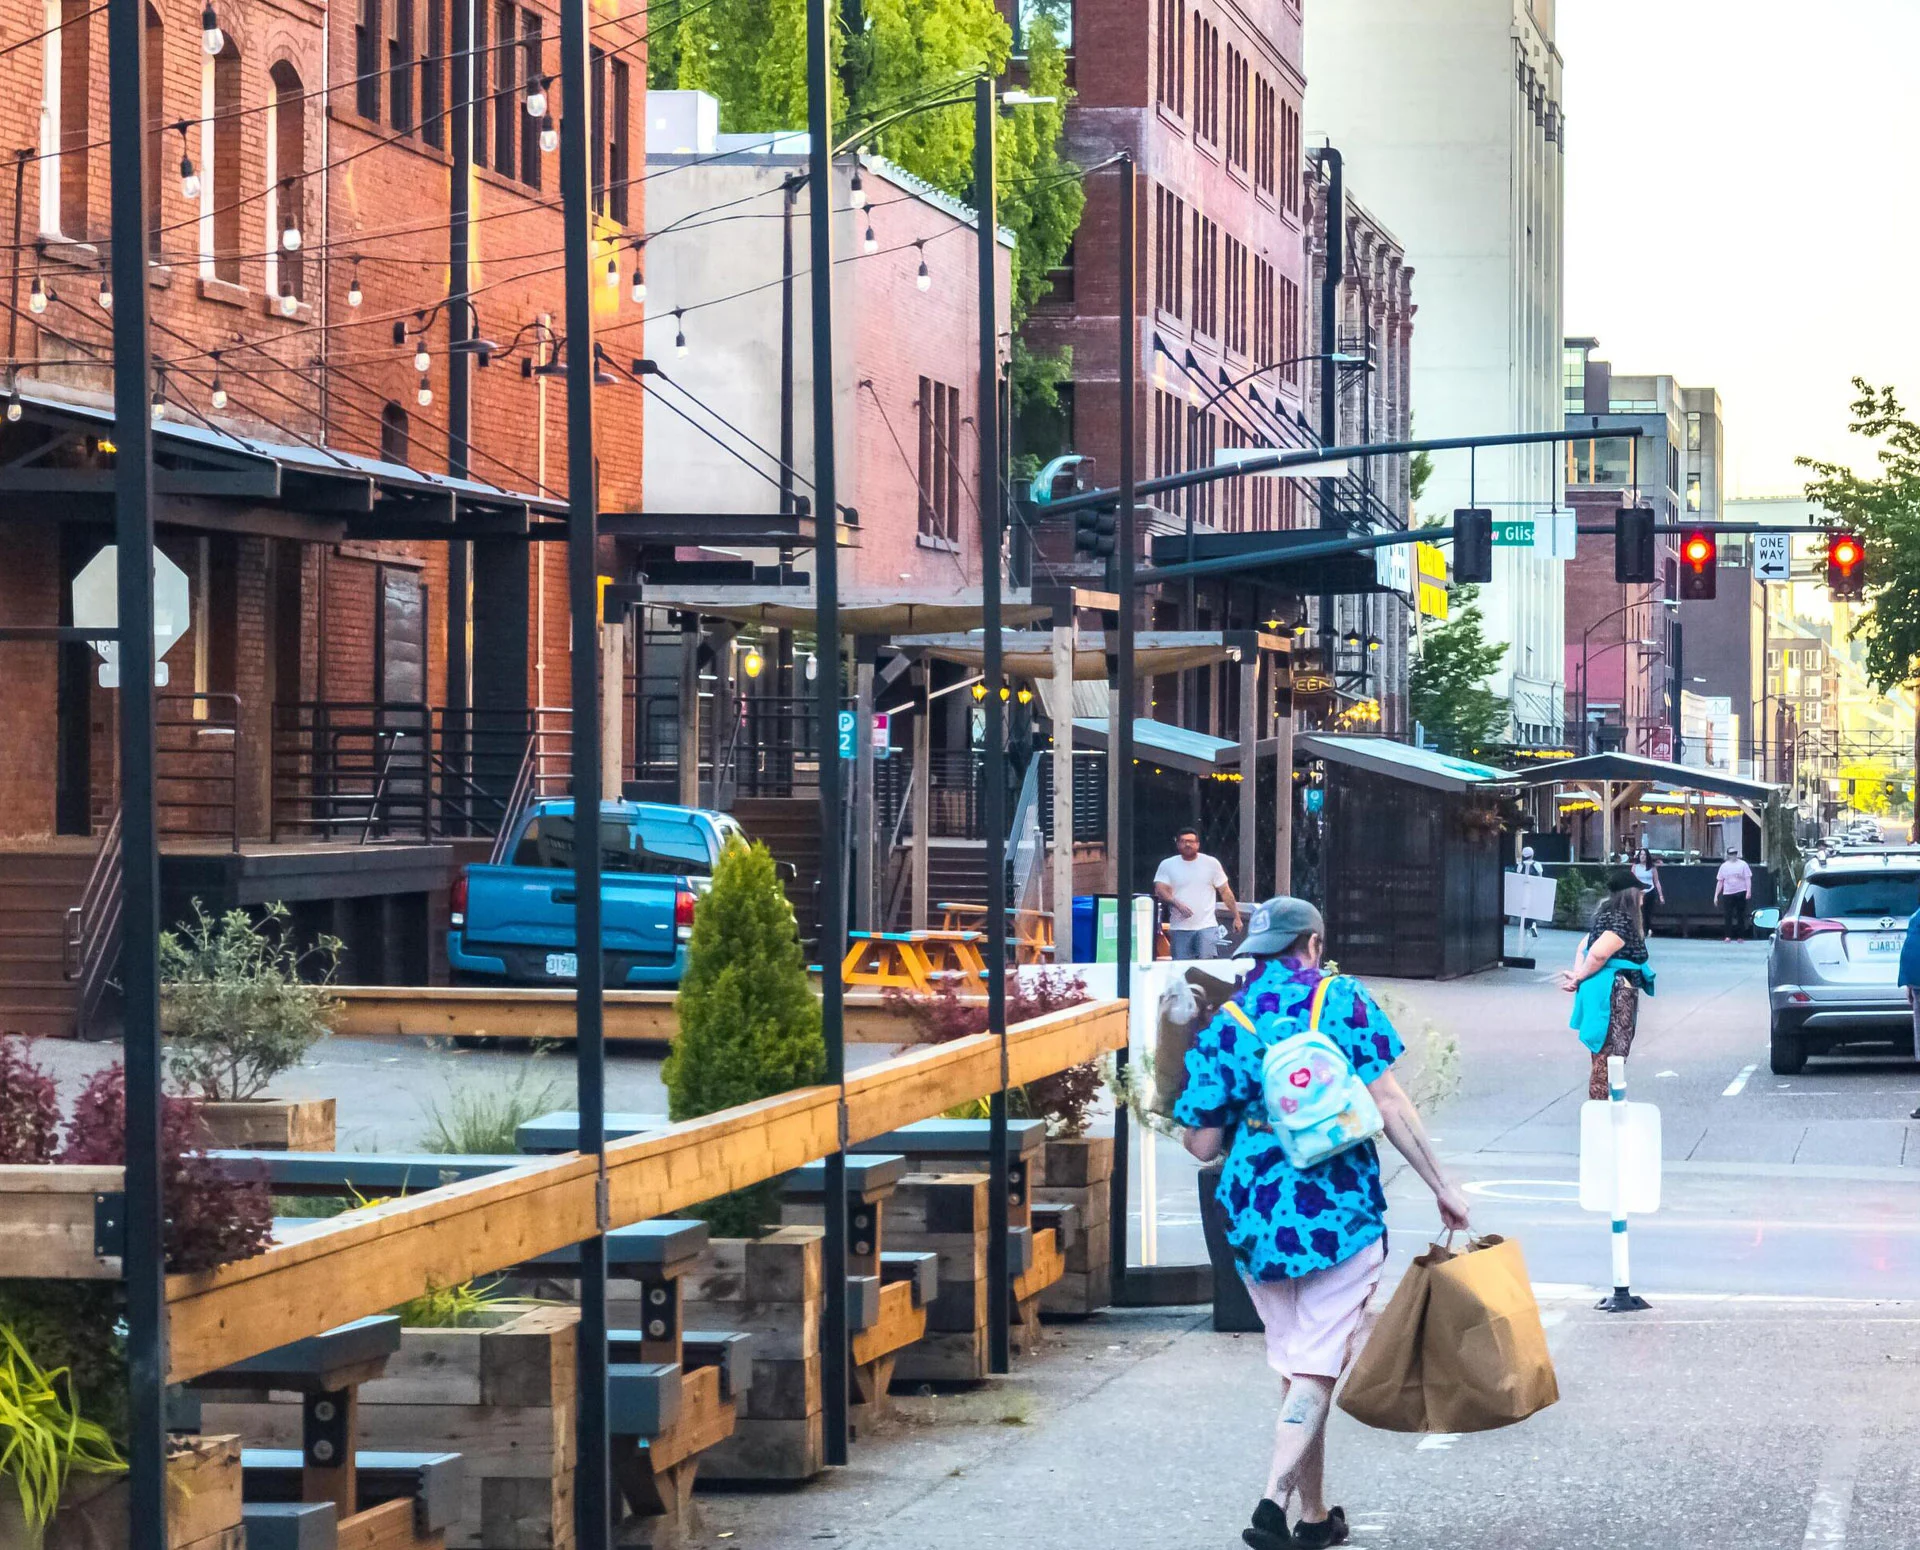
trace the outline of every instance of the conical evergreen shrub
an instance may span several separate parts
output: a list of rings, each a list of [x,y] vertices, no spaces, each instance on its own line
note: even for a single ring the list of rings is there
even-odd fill
[[[820,1007],[809,980],[794,917],[767,847],[735,841],[727,845],[715,867],[712,885],[698,905],[678,1000],[679,1031],[663,1072],[672,1120],[685,1120],[820,1082],[826,1069]],[[751,1236],[778,1216],[774,1190],[770,1183],[711,1202],[699,1212],[720,1235]]]

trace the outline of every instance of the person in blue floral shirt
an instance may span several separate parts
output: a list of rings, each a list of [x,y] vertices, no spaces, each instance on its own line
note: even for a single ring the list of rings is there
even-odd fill
[[[1246,1021],[1224,1009],[1196,1035],[1186,1060],[1186,1086],[1174,1109],[1189,1151],[1204,1163],[1226,1156],[1217,1196],[1240,1272],[1265,1326],[1268,1361],[1285,1385],[1267,1490],[1242,1538],[1254,1550],[1329,1546],[1349,1538],[1345,1513],[1324,1501],[1324,1433],[1335,1388],[1356,1348],[1386,1255],[1386,1204],[1376,1146],[1367,1140],[1304,1170],[1293,1167],[1267,1118],[1262,1063],[1268,1047],[1309,1027],[1313,997],[1323,978],[1324,925],[1316,908],[1305,900],[1278,896],[1254,911],[1240,952],[1256,964],[1232,999]],[[1468,1202],[1443,1174],[1420,1117],[1390,1070],[1404,1048],[1388,1018],[1357,980],[1336,974],[1328,984],[1319,1027],[1338,1044],[1379,1107],[1386,1136],[1436,1196],[1442,1223],[1450,1231],[1467,1227]],[[1286,1508],[1291,1494],[1299,1494],[1300,1518],[1290,1529]]]

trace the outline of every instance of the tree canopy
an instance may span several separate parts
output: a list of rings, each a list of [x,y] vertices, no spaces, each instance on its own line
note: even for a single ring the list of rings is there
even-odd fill
[[[1466,755],[1480,743],[1496,740],[1505,732],[1510,714],[1509,703],[1486,686],[1488,678],[1497,670],[1507,650],[1506,644],[1487,641],[1475,587],[1457,587],[1451,594],[1449,618],[1426,633],[1409,673],[1410,713],[1445,754]]]

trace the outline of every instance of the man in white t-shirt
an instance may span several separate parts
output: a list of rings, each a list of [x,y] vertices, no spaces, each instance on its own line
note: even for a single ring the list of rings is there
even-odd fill
[[[1218,898],[1231,912],[1235,932],[1242,928],[1242,915],[1220,861],[1200,850],[1200,836],[1194,828],[1184,828],[1176,833],[1177,854],[1164,860],[1156,871],[1153,894],[1168,910],[1168,931],[1174,960],[1216,958],[1218,931],[1214,904]]]
[[[1739,850],[1729,850],[1725,860],[1717,871],[1714,898],[1723,910],[1724,941],[1746,940],[1748,935],[1748,908],[1753,877],[1750,866],[1742,859]]]

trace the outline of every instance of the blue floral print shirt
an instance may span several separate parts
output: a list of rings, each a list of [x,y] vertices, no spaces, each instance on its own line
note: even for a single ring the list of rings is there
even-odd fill
[[[1370,1140],[1303,1171],[1292,1167],[1272,1129],[1241,1124],[1243,1118],[1266,1120],[1261,1061],[1275,1038],[1253,1035],[1223,1009],[1196,1037],[1187,1056],[1187,1085],[1174,1110],[1177,1122],[1191,1128],[1232,1127],[1233,1135],[1218,1191],[1230,1241],[1242,1271],[1254,1280],[1272,1282],[1303,1276],[1343,1262],[1385,1235],[1385,1203],[1376,1146]],[[1384,1014],[1355,978],[1337,975],[1329,987],[1319,1026],[1343,1048],[1362,1081],[1372,1083],[1404,1052],[1402,1042]],[[1313,994],[1324,972],[1274,959],[1259,969],[1234,999],[1253,1023],[1274,1012],[1284,1019],[1277,1036],[1282,1039],[1308,1027]]]

